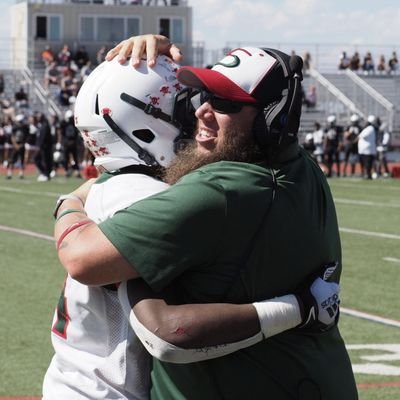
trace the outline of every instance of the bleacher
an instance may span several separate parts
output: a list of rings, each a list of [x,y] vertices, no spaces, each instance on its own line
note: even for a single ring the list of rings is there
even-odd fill
[[[6,100],[14,102],[15,97],[15,93],[20,89],[18,88],[23,87],[28,95],[28,108],[24,107],[23,109],[16,109],[16,114],[20,113],[20,112],[28,114],[31,110],[43,112],[47,112],[46,102],[42,102],[39,97],[35,91],[35,89],[27,79],[23,71],[21,70],[15,70],[7,69],[0,71],[4,78],[4,91],[1,97],[2,100]]]
[[[340,124],[347,125],[349,121],[349,116],[354,112],[336,96],[331,93],[311,74],[305,74],[302,84],[305,91],[312,85],[317,85],[317,105],[311,109],[303,105],[303,110],[299,133],[300,139],[304,138],[305,134],[313,131],[315,120],[324,125],[328,115],[335,114]],[[43,88],[43,68],[39,68],[32,72],[28,80],[26,74],[21,71],[2,71],[5,78],[5,92],[2,98],[14,99],[15,92],[22,84],[26,89],[29,95],[29,106],[33,110],[54,112],[54,107],[50,107],[49,101],[58,107],[58,112],[61,117],[66,109],[59,104],[57,97],[58,88],[52,85],[47,92]],[[370,114],[378,115],[383,121],[387,122],[386,110],[375,100],[356,84],[347,73],[337,71],[322,74],[323,78],[327,80],[329,84],[353,102],[356,107],[362,112],[364,117]],[[397,112],[400,108],[400,75],[368,75],[358,74],[359,78],[376,91],[394,106],[392,131],[393,133],[392,144],[400,148],[400,118]]]
[[[329,86],[324,85],[316,77],[309,75],[304,77],[303,84],[305,91],[312,84],[317,85],[317,106],[313,109],[307,109],[304,105],[300,130],[300,136],[304,136],[308,132],[312,131],[314,121],[319,121],[324,124],[329,114],[334,114],[338,117],[338,122],[344,125],[348,124],[350,115],[358,110],[361,115],[365,117],[368,115],[373,114],[381,118],[382,122],[388,122],[392,127],[392,144],[397,147],[400,147],[400,118],[397,111],[400,110],[400,75],[367,75],[359,74],[356,78],[352,77],[347,73],[341,71],[320,74]],[[355,110],[351,110],[342,100],[335,91],[354,104]],[[393,110],[389,112],[385,101],[393,104]],[[361,86],[356,80],[361,79],[364,83]],[[373,96],[375,90],[377,93],[376,97]]]

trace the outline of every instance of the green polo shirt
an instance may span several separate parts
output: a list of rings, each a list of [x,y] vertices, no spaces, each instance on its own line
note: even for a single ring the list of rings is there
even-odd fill
[[[237,162],[219,162],[207,165],[185,176],[176,184],[165,191],[138,202],[99,225],[100,229],[149,284],[156,290],[168,287],[176,291],[182,302],[224,302],[247,303],[293,292],[309,273],[328,261],[337,260],[341,263],[341,248],[335,208],[328,184],[320,168],[297,146],[292,146],[286,153],[283,161],[271,167]],[[169,364],[154,360],[152,375],[152,399],[262,399],[341,399],[352,400],[357,398],[350,361],[337,328],[323,334],[307,334],[292,330],[225,357],[208,361],[184,365]]]

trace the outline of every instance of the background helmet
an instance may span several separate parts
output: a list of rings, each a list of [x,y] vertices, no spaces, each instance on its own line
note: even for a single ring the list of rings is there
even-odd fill
[[[372,125],[376,125],[377,123],[377,118],[373,115],[368,115],[367,120],[368,123]]]
[[[334,124],[336,121],[336,116],[334,115],[329,115],[327,118],[327,122],[330,124]]]
[[[96,158],[94,164],[104,170],[111,171],[132,165],[168,166],[175,156],[175,141],[180,134],[179,124],[174,122],[173,112],[175,96],[183,87],[176,79],[177,65],[165,56],[160,56],[154,68],[149,68],[146,62],[142,62],[139,68],[134,68],[127,62],[122,65],[116,60],[101,63],[87,78],[80,89],[76,99],[74,113],[76,126],[79,130],[86,146]]]
[[[350,118],[350,120],[352,123],[356,123],[359,122],[359,116],[356,114],[352,114]]]

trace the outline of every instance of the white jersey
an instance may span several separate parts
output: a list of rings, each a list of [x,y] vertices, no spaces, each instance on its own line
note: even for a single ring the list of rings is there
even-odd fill
[[[129,321],[125,316],[118,300],[117,291],[106,287],[91,287],[83,285],[67,276],[62,294],[54,315],[51,336],[55,353],[45,376],[43,386],[43,400],[105,400],[123,399],[136,400],[145,400],[149,398],[150,369],[151,357],[144,348],[130,326]],[[98,223],[111,216],[117,211],[126,207],[135,202],[166,189],[169,185],[145,175],[132,173],[112,176],[105,174],[93,185],[88,195],[85,207],[88,217]]]
[[[371,125],[369,125],[363,129],[360,133],[359,135],[358,146],[358,153],[362,155],[376,155],[376,132],[375,128]]]

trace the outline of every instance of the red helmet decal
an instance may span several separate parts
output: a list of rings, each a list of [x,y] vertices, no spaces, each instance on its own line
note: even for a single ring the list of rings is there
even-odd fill
[[[150,96],[150,103],[153,105],[159,105],[160,98],[155,96]]]
[[[101,111],[103,115],[110,115],[111,117],[112,113],[112,110],[110,108],[106,107],[101,110]]]

